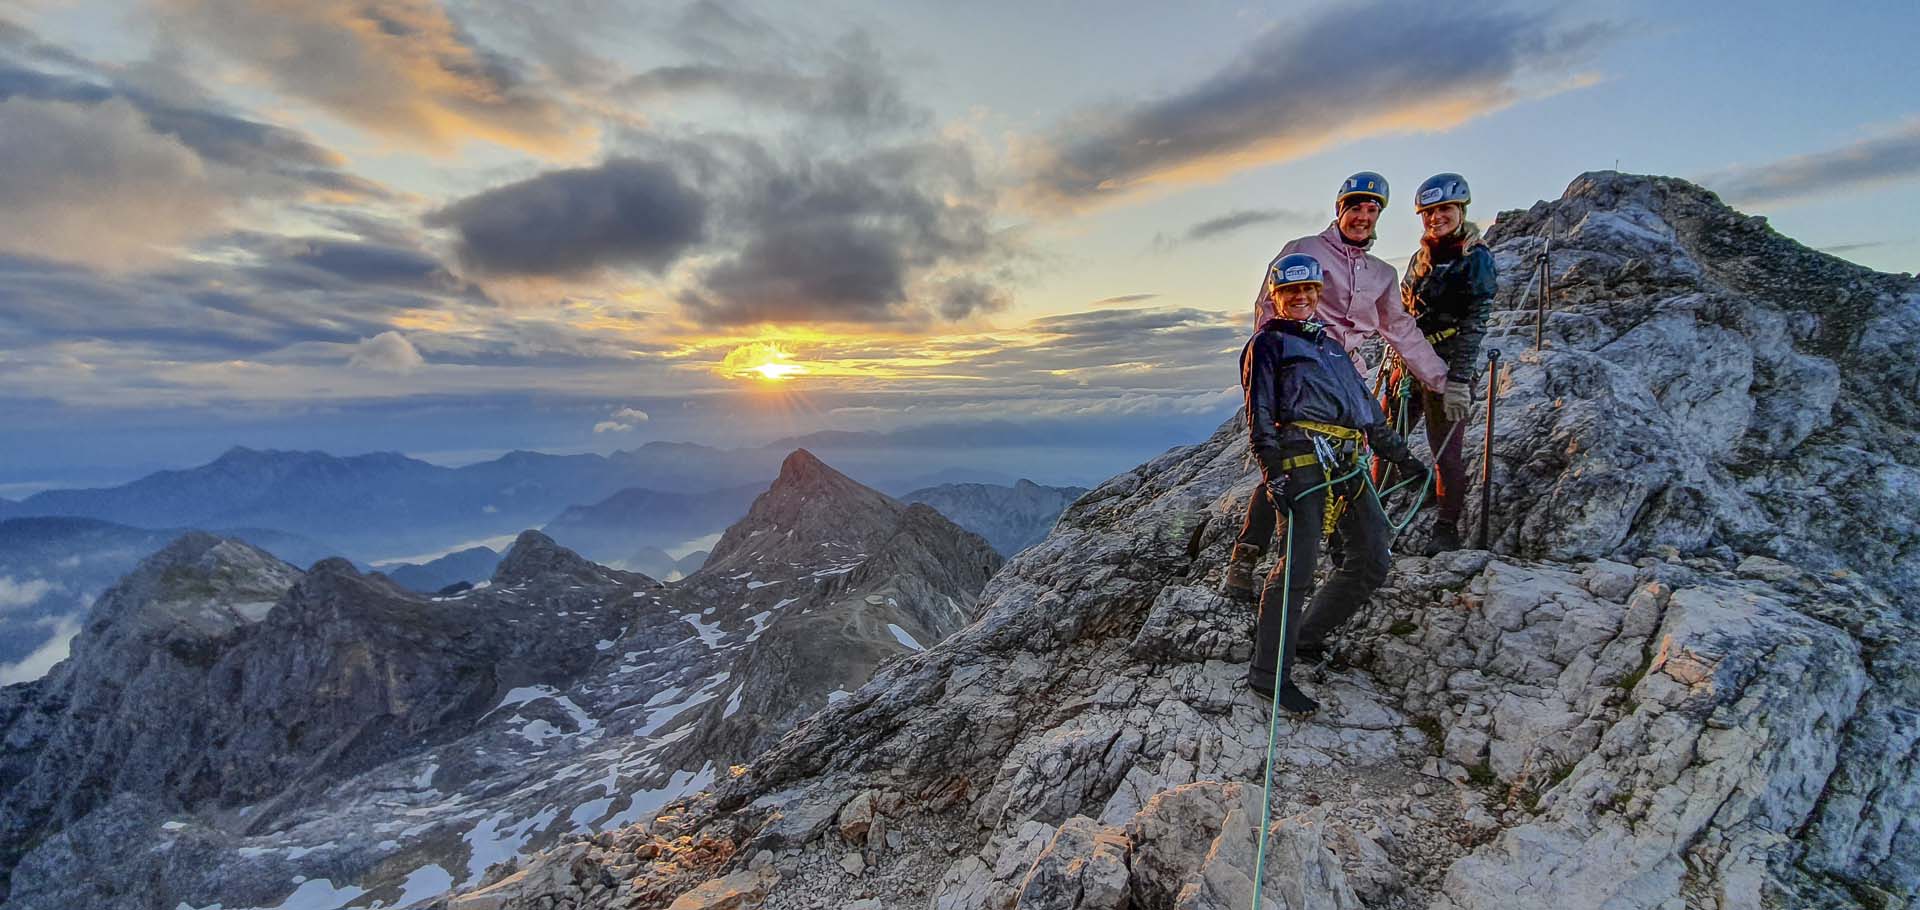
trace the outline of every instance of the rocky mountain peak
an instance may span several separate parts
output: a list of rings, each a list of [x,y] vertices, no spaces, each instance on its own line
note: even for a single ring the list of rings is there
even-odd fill
[[[840,473],[804,449],[796,449],[783,461],[779,475],[767,491],[755,499],[746,516],[727,529],[713,549],[703,572],[747,559],[765,560],[806,561],[800,551],[835,546],[849,551],[869,553],[893,525],[904,507],[899,502]]]
[[[491,579],[493,584],[502,586],[531,581],[544,576],[569,576],[579,578],[601,578],[613,571],[592,563],[571,550],[561,546],[544,533],[531,529],[522,532],[497,565]],[[643,576],[635,575],[633,578],[651,582]]]

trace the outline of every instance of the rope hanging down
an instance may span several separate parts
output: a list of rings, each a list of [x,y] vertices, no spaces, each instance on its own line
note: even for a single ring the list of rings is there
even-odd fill
[[[1430,491],[1433,475],[1429,470],[1405,518],[1396,524],[1387,511],[1385,498],[1414,480],[1409,477],[1383,490],[1377,488],[1367,467],[1370,456],[1363,444],[1356,453],[1352,469],[1337,477],[1331,476],[1336,462],[1332,446],[1320,435],[1312,434],[1315,449],[1328,476],[1326,480],[1291,497],[1288,505],[1313,492],[1340,484],[1357,476],[1362,478],[1367,494],[1373,496],[1395,534],[1412,521]],[[1256,856],[1252,910],[1259,910],[1264,879],[1264,861],[1271,822],[1271,801],[1273,757],[1276,746],[1282,661],[1276,659],[1269,715],[1262,802],[1262,814]],[[1287,520],[1283,554],[1282,589],[1279,604],[1281,612],[1280,640],[1285,648],[1290,597],[1291,547],[1294,529],[1290,509],[1278,509]]]

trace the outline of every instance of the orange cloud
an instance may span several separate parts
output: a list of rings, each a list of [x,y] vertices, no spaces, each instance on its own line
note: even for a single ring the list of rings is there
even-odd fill
[[[596,133],[569,105],[524,80],[510,61],[481,47],[435,3],[415,0],[162,0],[162,15],[181,40],[211,48],[286,95],[303,99],[364,130],[436,153],[451,153],[462,141],[480,139],[549,157],[570,157],[588,148]]]

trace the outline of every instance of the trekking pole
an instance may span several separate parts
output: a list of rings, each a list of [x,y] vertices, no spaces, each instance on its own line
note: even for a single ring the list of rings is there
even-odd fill
[[[1551,275],[1550,260],[1551,238],[1547,237],[1536,262],[1541,284],[1541,289],[1536,327],[1535,350],[1540,349],[1543,345],[1544,324],[1550,307]]]
[[[1487,416],[1483,444],[1483,458],[1481,484],[1481,513],[1478,534],[1478,549],[1488,550],[1491,491],[1492,440],[1493,436],[1497,398],[1495,387],[1499,360],[1501,355],[1498,348],[1488,350],[1488,373]]]

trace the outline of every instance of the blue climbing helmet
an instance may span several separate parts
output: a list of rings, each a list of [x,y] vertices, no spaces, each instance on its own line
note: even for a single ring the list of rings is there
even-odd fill
[[[1436,206],[1449,203],[1457,203],[1464,207],[1471,201],[1471,194],[1467,181],[1461,175],[1454,173],[1440,173],[1429,178],[1421,184],[1416,194],[1415,202],[1416,212],[1422,212]]]
[[[1383,209],[1388,205],[1389,189],[1386,179],[1376,172],[1364,171],[1353,174],[1344,181],[1336,198],[1336,213],[1344,208],[1348,199],[1357,196],[1373,198]]]
[[[1294,253],[1278,258],[1270,268],[1269,279],[1270,288],[1276,290],[1283,287],[1302,284],[1323,285],[1322,267],[1315,257],[1302,253]]]

